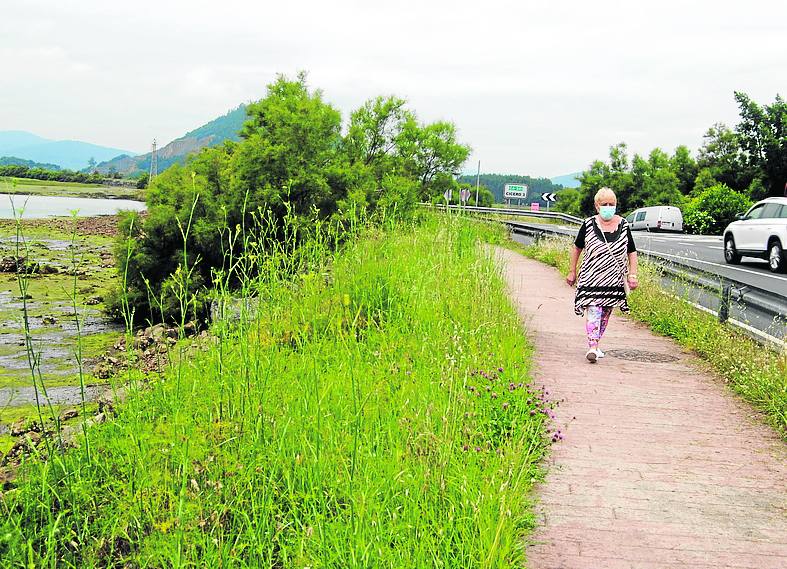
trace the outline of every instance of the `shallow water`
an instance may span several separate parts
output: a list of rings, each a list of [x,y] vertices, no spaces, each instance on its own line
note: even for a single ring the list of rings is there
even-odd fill
[[[122,210],[142,211],[146,209],[144,202],[121,199],[107,199],[49,196],[0,194],[0,219],[12,219],[20,217],[24,219],[35,219],[62,216],[70,217],[75,210],[77,216],[82,217],[101,215],[113,215]]]
[[[36,403],[36,391],[31,387],[13,387],[9,388],[0,388],[0,407],[5,407],[27,405]],[[49,399],[53,405],[73,405],[81,403],[82,399],[81,390],[80,386],[62,386],[60,387],[51,387],[47,389],[47,394]],[[101,385],[91,385],[85,387],[85,401],[92,401],[99,397],[107,387],[106,383]],[[45,400],[44,395],[39,391],[39,399],[43,406]]]

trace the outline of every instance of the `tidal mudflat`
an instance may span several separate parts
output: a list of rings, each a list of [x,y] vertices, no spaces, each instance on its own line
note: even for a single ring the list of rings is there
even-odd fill
[[[94,378],[91,373],[93,361],[115,342],[124,329],[104,314],[104,299],[117,278],[112,252],[113,237],[117,221],[113,215],[95,218],[38,220],[23,221],[18,228],[14,221],[0,221],[0,437],[6,437],[12,423],[31,415],[35,412],[36,391],[33,387],[31,366],[35,369],[54,405],[65,407],[78,404],[81,399],[78,349],[81,343],[83,376],[89,387],[86,394],[91,399],[107,380]],[[25,319],[30,337],[29,349],[25,337]],[[19,279],[26,279],[24,296]]]

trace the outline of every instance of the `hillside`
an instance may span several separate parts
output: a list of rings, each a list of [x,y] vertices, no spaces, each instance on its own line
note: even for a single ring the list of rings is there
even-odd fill
[[[573,173],[564,175],[551,178],[551,181],[555,184],[561,185],[565,188],[576,188],[580,186],[580,182],[577,178],[583,173],[581,172],[575,172]]]
[[[540,199],[542,193],[551,192],[556,192],[562,188],[546,178],[532,178],[529,176],[509,174],[480,174],[480,184],[485,186],[492,192],[497,203],[504,203],[503,193],[505,184],[509,183],[522,184],[527,184],[529,189],[527,199],[523,201],[529,203],[538,201],[545,205]],[[459,183],[468,183],[475,186],[476,182],[476,175],[464,175],[459,178]]]
[[[52,170],[56,171],[61,169],[59,165],[48,163],[41,163],[12,156],[0,156],[0,166],[24,166],[28,168],[35,168],[47,170]]]
[[[134,154],[126,150],[102,146],[75,140],[49,140],[25,131],[0,131],[0,156],[10,157],[58,166],[65,169],[78,170],[86,168],[91,158],[98,162],[109,159],[120,154]]]
[[[226,140],[239,140],[238,133],[246,119],[246,105],[241,105],[235,109],[187,133],[181,137],[158,149],[157,165],[159,173],[176,162],[183,163],[188,155],[203,148],[222,144]],[[117,172],[125,176],[133,176],[140,173],[149,171],[151,160],[151,152],[137,156],[122,155],[101,163],[97,167],[98,171],[102,173]]]

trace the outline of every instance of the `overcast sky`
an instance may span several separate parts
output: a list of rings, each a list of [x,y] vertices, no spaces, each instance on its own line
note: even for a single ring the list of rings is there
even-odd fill
[[[215,0],[108,2],[104,0],[4,0],[0,24],[0,130],[25,130],[52,139],[74,139],[146,153],[154,136],[161,145],[245,102],[260,99],[277,72],[292,76],[300,69],[308,72],[310,86],[322,89],[326,99],[340,109],[344,118],[366,99],[387,93],[404,97],[423,121],[451,120],[474,150],[464,170],[475,171],[477,159],[483,171],[551,177],[584,169],[595,159],[607,157],[609,146],[624,140],[634,152],[647,153],[656,145],[670,152],[680,143],[698,149],[706,128],[719,121],[734,125],[738,116],[732,92],[740,89],[762,104],[787,93],[787,2],[780,0],[665,0],[645,3],[608,0],[521,1],[410,1],[336,0],[332,2]]]

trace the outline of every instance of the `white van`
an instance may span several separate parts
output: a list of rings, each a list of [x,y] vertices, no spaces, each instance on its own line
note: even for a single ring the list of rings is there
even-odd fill
[[[651,206],[637,209],[626,218],[630,225],[632,230],[663,231],[683,232],[683,222],[682,213],[679,208],[672,206]]]

